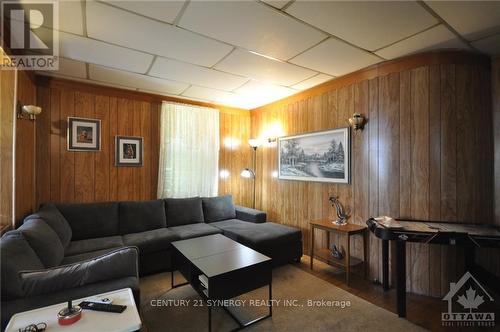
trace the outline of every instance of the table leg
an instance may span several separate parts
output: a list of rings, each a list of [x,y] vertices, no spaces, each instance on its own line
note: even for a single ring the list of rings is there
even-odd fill
[[[366,281],[367,277],[367,272],[368,268],[367,259],[368,241],[368,235],[367,231],[364,231],[363,234],[363,256],[364,274],[364,278]]]
[[[387,240],[382,240],[382,276],[383,290],[386,291],[389,289],[389,241]]]
[[[395,243],[397,243],[396,258],[397,280],[397,312],[399,317],[406,317],[406,242],[400,240]]]
[[[313,269],[313,265],[314,249],[314,228],[311,224],[310,231],[310,267],[311,271]]]
[[[348,233],[346,236],[347,240],[346,247],[346,282],[347,286],[349,286],[350,270],[350,236]]]
[[[208,331],[211,332],[211,306],[208,306]]]

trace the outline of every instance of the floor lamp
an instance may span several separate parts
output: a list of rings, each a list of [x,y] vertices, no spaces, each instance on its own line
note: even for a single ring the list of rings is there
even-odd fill
[[[252,168],[246,168],[241,172],[241,176],[245,178],[252,178],[253,182],[253,201],[252,208],[256,209],[255,208],[256,200],[256,172],[255,174],[256,166],[256,153],[257,149],[260,145],[260,141],[257,139],[249,139],[248,144],[249,142],[249,144],[253,150],[253,164]]]

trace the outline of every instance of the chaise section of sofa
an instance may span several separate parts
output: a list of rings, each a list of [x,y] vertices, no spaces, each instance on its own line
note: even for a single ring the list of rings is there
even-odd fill
[[[95,257],[70,264],[63,263],[64,249],[58,235],[44,220],[31,218],[17,230],[8,232],[2,236],[0,243],[1,267],[1,308],[2,328],[6,325],[11,316],[15,313],[69,300],[92,295],[121,288],[131,288],[134,292],[137,301],[139,301],[138,266],[138,252],[136,248],[127,247],[119,248]]]

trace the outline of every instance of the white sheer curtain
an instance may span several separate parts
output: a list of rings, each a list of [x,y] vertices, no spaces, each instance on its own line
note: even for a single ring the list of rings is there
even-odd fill
[[[217,109],[170,102],[162,102],[160,130],[160,149],[158,183],[158,198],[173,197],[177,198],[199,196],[217,196],[218,188],[219,131],[219,113]]]

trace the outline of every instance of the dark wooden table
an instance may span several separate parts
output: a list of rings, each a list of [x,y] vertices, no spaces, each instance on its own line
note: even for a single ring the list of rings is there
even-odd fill
[[[488,225],[458,223],[435,221],[409,220],[396,219],[404,227],[400,228],[388,228],[381,225],[375,219],[371,218],[366,223],[375,236],[382,240],[382,269],[383,279],[382,281],[384,290],[388,290],[389,286],[388,282],[389,276],[389,241],[396,241],[396,252],[395,250],[396,271],[397,310],[399,317],[406,317],[406,242],[414,242],[426,244],[457,245],[466,247],[464,260],[467,270],[486,283],[491,288],[498,292],[500,283],[497,278],[490,273],[475,264],[475,248],[480,247],[500,247],[500,230]]]
[[[313,259],[316,258],[328,264],[345,268],[346,274],[346,284],[349,285],[350,277],[350,267],[363,263],[364,267],[364,275],[366,279],[367,267],[366,268],[367,247],[367,239],[366,226],[354,224],[338,225],[328,219],[322,219],[310,221],[310,268],[313,269]],[[345,257],[341,260],[334,258],[331,253],[329,233],[327,239],[327,248],[320,248],[315,250],[314,245],[314,229],[320,229],[330,233],[340,234],[346,237],[346,250]],[[350,256],[350,237],[357,234],[361,234],[363,237],[363,261]]]
[[[189,283],[208,304],[208,330],[211,331],[211,324],[212,304],[207,300],[221,300],[230,299],[258,288],[268,286],[269,294],[269,314],[246,322],[241,321],[225,306],[221,306],[239,325],[238,330],[256,323],[272,316],[272,269],[271,258],[261,254],[254,250],[238,243],[220,234],[172,242],[174,250],[174,265],[186,279],[187,283],[174,285],[174,270],[171,274],[172,288],[178,287]],[[199,277],[202,273],[208,279],[208,288],[206,289],[202,286]]]

